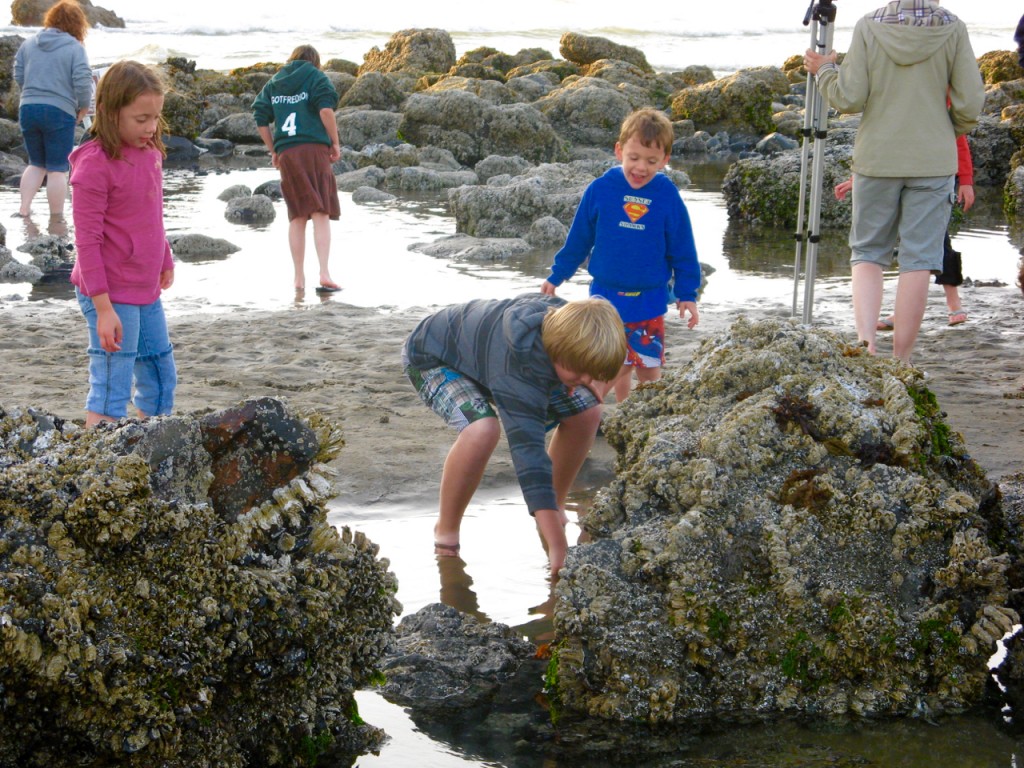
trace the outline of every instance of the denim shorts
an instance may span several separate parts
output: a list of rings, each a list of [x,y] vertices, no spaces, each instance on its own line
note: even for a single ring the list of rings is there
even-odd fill
[[[422,400],[451,427],[460,432],[472,423],[484,418],[497,416],[492,404],[476,382],[458,371],[444,366],[423,370],[411,366],[403,361],[406,373]],[[599,404],[597,397],[586,386],[577,386],[571,391],[560,383],[551,390],[547,414],[547,430],[553,429],[563,419],[583,412]]]
[[[852,265],[863,262],[879,264],[884,270],[892,265],[895,245],[899,243],[899,272],[926,270],[940,272],[943,265],[943,241],[955,197],[953,176],[909,178],[872,177],[854,173],[852,221],[849,238]]]
[[[167,415],[173,408],[177,374],[162,304],[159,299],[148,305],[112,304],[122,324],[123,335],[120,352],[109,353],[102,349],[97,331],[97,314],[93,301],[76,290],[76,295],[89,329],[89,391],[86,403],[86,410],[116,419],[125,417],[134,386],[134,405],[145,416]]]
[[[73,148],[76,122],[75,117],[56,107],[45,104],[28,104],[20,106],[19,120],[30,165],[43,168],[47,171],[65,173],[69,171],[68,157]]]

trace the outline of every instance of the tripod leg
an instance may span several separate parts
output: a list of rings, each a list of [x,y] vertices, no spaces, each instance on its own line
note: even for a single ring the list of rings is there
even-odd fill
[[[805,104],[805,109],[813,112],[812,123],[814,131],[814,147],[810,194],[810,208],[808,226],[808,242],[803,315],[803,322],[808,324],[812,321],[817,254],[820,237],[820,219],[824,177],[824,152],[827,133],[828,103],[824,94],[815,88],[816,97],[813,104]],[[831,50],[833,33],[833,27],[827,19],[818,19],[815,37],[816,50],[823,54]]]

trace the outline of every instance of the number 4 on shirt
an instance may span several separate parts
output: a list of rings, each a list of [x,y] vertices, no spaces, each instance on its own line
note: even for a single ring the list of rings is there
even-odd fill
[[[296,112],[291,112],[281,125],[280,130],[284,133],[286,133],[290,136],[295,136],[297,132],[296,118],[297,114]]]

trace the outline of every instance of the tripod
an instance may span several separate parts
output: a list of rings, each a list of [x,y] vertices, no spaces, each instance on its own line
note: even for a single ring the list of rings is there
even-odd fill
[[[820,237],[821,201],[824,171],[824,155],[828,107],[827,100],[817,88],[814,76],[808,71],[806,80],[804,125],[802,131],[801,164],[794,267],[794,280],[792,317],[797,315],[801,264],[805,238],[807,243],[803,322],[811,323],[817,254]],[[812,0],[802,23],[811,28],[811,49],[823,55],[831,51],[836,10],[833,0]],[[805,210],[807,206],[807,170],[813,142],[813,163],[811,172],[810,205],[805,236]]]

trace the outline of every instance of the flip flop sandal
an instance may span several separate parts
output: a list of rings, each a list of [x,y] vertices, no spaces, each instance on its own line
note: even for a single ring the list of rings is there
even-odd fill
[[[876,324],[876,330],[889,331],[894,330],[894,318],[891,316],[879,319]]]
[[[960,311],[953,312],[949,314],[949,320],[948,324],[951,326],[962,324],[966,322],[968,318],[965,311],[959,310]]]

